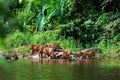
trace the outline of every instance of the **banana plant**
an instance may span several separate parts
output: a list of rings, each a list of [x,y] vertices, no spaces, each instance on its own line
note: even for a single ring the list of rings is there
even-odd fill
[[[58,1],[60,0],[54,2],[54,1],[55,0],[51,1],[53,3],[49,3],[51,2],[44,4],[42,7],[41,13],[40,11],[39,13],[36,17],[36,23],[39,29],[39,30],[43,30],[44,29],[44,25],[48,23],[52,17],[57,15],[57,16],[61,16],[63,13],[63,1],[62,0]],[[47,9],[47,14],[45,14],[45,12]],[[56,2],[56,6],[55,4]],[[55,6],[55,7],[54,8],[54,6]],[[58,13],[59,13],[60,14],[58,14]]]
[[[44,13],[47,8],[47,4],[45,5],[43,5],[42,10],[37,16],[36,19],[37,26],[38,26],[40,30],[42,30],[45,23],[44,18],[45,18],[45,14]]]

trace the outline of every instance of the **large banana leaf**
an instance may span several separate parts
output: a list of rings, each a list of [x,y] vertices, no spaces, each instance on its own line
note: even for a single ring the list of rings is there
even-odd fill
[[[43,5],[42,10],[37,16],[36,19],[37,26],[38,26],[40,30],[42,30],[45,23],[44,20],[44,13],[47,7],[47,5]]]
[[[56,16],[61,16],[63,13],[63,8],[64,4],[63,6],[63,0],[57,2],[56,0],[56,9],[54,6],[54,0],[53,2],[51,1],[53,3],[48,2],[51,4],[47,4],[47,3],[42,6],[42,8],[41,12],[37,15],[36,19],[36,23],[39,29],[42,30],[44,28],[44,24],[47,24],[50,20],[52,17],[58,15]],[[47,15],[44,14],[47,9]]]

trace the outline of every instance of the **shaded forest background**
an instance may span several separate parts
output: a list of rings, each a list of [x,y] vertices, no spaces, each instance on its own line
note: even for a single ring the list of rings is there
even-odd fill
[[[0,35],[0,39],[1,45],[4,44],[8,50],[14,49],[19,52],[22,52],[29,53],[28,45],[37,43],[43,46],[46,43],[52,43],[59,44],[64,49],[69,49],[73,51],[77,51],[83,49],[93,47],[97,47],[101,48],[104,52],[105,55],[109,57],[120,57],[120,1],[118,0],[1,0],[0,3]]]

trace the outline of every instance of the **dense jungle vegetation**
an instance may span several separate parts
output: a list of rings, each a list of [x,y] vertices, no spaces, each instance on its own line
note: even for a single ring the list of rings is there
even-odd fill
[[[120,58],[120,0],[1,0],[0,3],[0,44],[0,48],[1,50],[5,49],[8,51],[13,49],[19,51],[17,52],[22,52],[29,53],[29,48],[27,47],[31,44],[33,44],[37,43],[43,46],[46,43],[53,43],[58,44],[64,49],[69,49],[73,51],[74,52],[87,48],[93,47],[97,47],[102,49],[105,56],[110,57],[117,58],[115,57]]]

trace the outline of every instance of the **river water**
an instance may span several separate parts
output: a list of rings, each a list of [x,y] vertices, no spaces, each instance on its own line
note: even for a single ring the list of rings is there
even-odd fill
[[[100,61],[96,60],[85,60],[77,61],[59,60],[43,60],[37,61],[39,60],[34,60],[30,61],[29,59],[22,59],[22,60],[6,62],[7,61],[1,61],[0,64],[0,80],[120,80],[120,60],[102,60]]]

